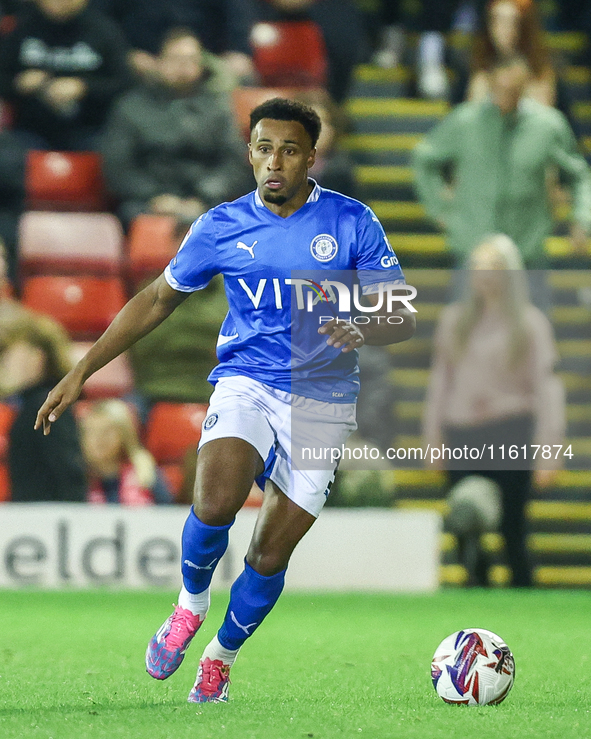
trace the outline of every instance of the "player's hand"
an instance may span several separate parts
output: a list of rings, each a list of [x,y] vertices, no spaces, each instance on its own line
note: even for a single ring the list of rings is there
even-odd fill
[[[341,348],[344,353],[359,349],[365,342],[365,337],[361,330],[357,326],[352,323],[334,319],[318,328],[318,333],[328,335],[327,344],[336,348]]]
[[[34,429],[36,430],[42,427],[44,435],[49,435],[51,428],[51,424],[56,421],[69,406],[76,401],[80,394],[83,383],[76,372],[72,370],[50,391],[45,401],[39,410],[35,422]]]

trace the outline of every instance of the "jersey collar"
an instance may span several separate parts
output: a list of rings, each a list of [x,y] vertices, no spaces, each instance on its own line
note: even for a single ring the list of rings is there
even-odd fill
[[[308,178],[308,182],[314,186],[306,202],[306,203],[312,203],[318,201],[320,195],[321,189],[316,181],[312,178]],[[258,188],[255,191],[255,203],[257,207],[267,208],[266,207],[260,196]]]

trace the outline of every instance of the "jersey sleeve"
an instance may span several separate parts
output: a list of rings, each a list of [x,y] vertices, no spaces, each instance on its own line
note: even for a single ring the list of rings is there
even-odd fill
[[[217,240],[211,210],[201,216],[193,223],[175,255],[166,268],[164,273],[167,283],[175,290],[183,292],[192,292],[205,288],[213,277],[220,272],[216,246]]]
[[[378,291],[381,283],[386,287],[394,285],[405,284],[405,279],[397,257],[380,222],[370,208],[365,208],[359,219],[357,229],[357,254],[356,267],[363,294],[367,295]]]

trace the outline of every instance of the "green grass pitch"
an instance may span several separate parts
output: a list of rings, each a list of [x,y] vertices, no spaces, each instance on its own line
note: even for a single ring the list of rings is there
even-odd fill
[[[227,596],[215,594],[209,617],[177,673],[164,683],[150,679],[144,671],[144,652],[148,639],[170,612],[174,594],[154,592],[0,592],[0,739],[185,739],[330,739],[344,737],[373,739],[451,737],[458,739],[545,737],[560,739],[591,737],[591,592],[498,591],[446,591],[429,596],[337,594],[284,594],[270,616],[244,648],[233,670],[229,704],[197,705],[186,703],[202,646],[211,638],[223,615]],[[498,632],[508,643],[516,658],[516,682],[506,701],[498,707],[447,706],[434,694],[429,675],[430,659],[440,640],[462,627],[482,627]]]

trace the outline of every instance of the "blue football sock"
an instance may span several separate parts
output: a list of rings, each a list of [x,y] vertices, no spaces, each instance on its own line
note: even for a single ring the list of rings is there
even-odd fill
[[[229,530],[233,522],[224,526],[210,526],[200,521],[192,507],[184,527],[182,537],[181,571],[185,588],[190,593],[196,594],[204,591],[209,587],[215,569],[226,550],[229,538]]]
[[[273,607],[282,591],[285,577],[285,570],[268,577],[258,574],[245,560],[245,569],[231,587],[230,600],[223,624],[217,635],[221,646],[230,650],[238,650],[247,638],[253,633]]]

